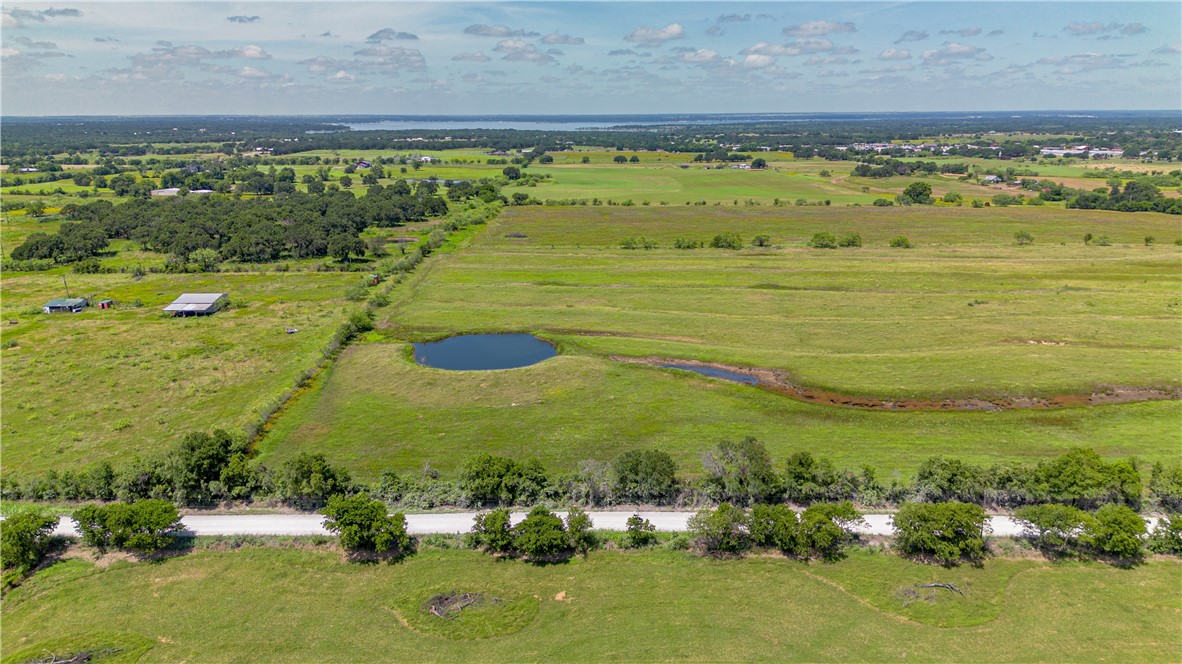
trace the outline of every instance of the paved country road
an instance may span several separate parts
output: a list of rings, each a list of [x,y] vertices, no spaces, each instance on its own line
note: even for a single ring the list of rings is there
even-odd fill
[[[307,514],[244,515],[226,514],[222,515],[190,515],[182,518],[182,524],[187,534],[203,536],[250,535],[270,535],[291,536],[331,534],[322,527],[323,515]],[[647,519],[660,531],[681,532],[687,530],[687,521],[696,512],[655,512],[598,511],[589,513],[596,529],[624,531],[628,518],[635,514]],[[406,516],[410,533],[415,535],[461,533],[471,530],[475,512],[460,513],[412,514]],[[872,514],[863,516],[866,525],[853,528],[856,532],[869,535],[891,535],[893,531],[890,514]],[[996,536],[1016,536],[1021,534],[1022,528],[1012,517],[994,516],[989,519],[992,534]],[[60,535],[76,536],[77,532],[72,519],[62,518],[55,532]],[[514,524],[525,518],[526,512],[513,512]],[[565,517],[565,512],[556,512],[560,516]]]

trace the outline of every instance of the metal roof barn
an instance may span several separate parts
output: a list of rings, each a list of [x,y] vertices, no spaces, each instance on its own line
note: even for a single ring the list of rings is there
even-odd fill
[[[178,316],[199,315],[208,315],[216,312],[228,303],[228,295],[224,293],[184,293],[178,297],[169,305],[162,310]]]

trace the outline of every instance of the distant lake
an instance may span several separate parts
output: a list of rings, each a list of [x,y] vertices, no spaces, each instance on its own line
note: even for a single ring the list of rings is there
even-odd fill
[[[530,334],[474,334],[454,336],[437,342],[414,343],[414,360],[422,365],[435,368],[464,371],[508,369],[532,365],[557,355],[557,351],[554,346]]]

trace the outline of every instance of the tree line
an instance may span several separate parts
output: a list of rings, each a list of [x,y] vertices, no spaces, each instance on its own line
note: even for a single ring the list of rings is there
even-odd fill
[[[489,454],[473,455],[449,479],[427,466],[422,472],[386,472],[375,483],[361,484],[321,454],[303,453],[276,466],[253,462],[245,436],[218,431],[187,433],[173,449],[155,455],[137,456],[117,466],[105,462],[81,471],[50,471],[37,477],[8,472],[0,480],[0,498],[8,500],[64,501],[165,499],[183,506],[209,506],[223,502],[270,501],[305,508],[317,508],[334,495],[365,494],[394,506],[421,509],[443,507],[494,507],[546,503],[600,507],[617,505],[790,504],[849,501],[876,507],[913,502],[964,502],[992,508],[1008,509],[1049,502],[1091,511],[1107,504],[1182,511],[1182,465],[1146,465],[1135,460],[1105,460],[1091,449],[1077,448],[1033,465],[1018,463],[974,464],[952,457],[934,456],[921,463],[913,478],[882,481],[872,467],[840,468],[826,458],[799,451],[777,463],[758,439],[722,441],[703,454],[699,473],[693,477],[679,476],[674,458],[660,450],[630,450],[609,461],[585,460],[572,472],[552,472],[536,459],[522,461]]]

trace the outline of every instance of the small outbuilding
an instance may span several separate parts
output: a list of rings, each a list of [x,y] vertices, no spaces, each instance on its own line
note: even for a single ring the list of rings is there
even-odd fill
[[[175,316],[185,316],[208,315],[215,313],[225,307],[229,302],[227,293],[184,293],[177,298],[169,305],[162,310],[171,313]]]
[[[73,313],[77,313],[89,305],[85,298],[55,298],[46,303],[43,307],[43,311],[47,314],[68,312]]]

